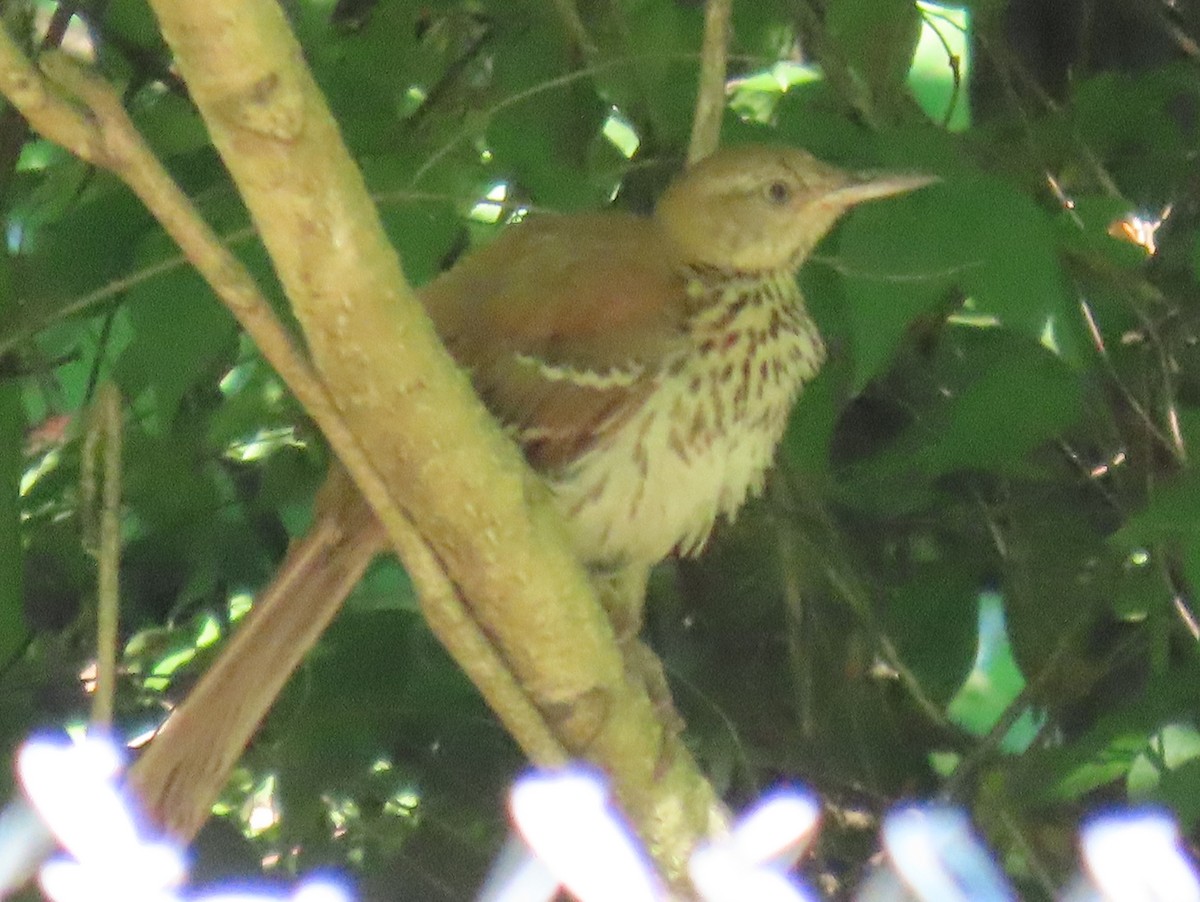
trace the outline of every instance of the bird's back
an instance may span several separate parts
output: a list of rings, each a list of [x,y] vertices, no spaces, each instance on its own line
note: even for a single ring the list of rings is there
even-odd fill
[[[647,376],[657,361],[681,350],[686,339],[685,282],[676,255],[650,220],[628,214],[597,214],[538,217],[508,228],[486,247],[473,252],[421,290],[422,300],[448,350],[469,373],[485,404],[523,447],[533,466],[548,472],[578,456],[620,420],[626,408],[643,397],[653,383]]]

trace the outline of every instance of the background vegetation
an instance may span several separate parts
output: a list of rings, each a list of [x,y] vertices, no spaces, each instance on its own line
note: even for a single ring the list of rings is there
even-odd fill
[[[648,638],[665,659],[694,755],[735,808],[779,780],[804,780],[829,803],[815,868],[833,882],[853,882],[874,847],[876,817],[899,798],[945,793],[964,805],[1030,898],[1044,894],[1070,871],[1077,818],[1092,806],[1145,799],[1168,804],[1190,832],[1200,818],[1200,660],[1193,588],[1200,583],[1200,480],[1190,462],[1200,435],[1199,10],[1156,0],[979,0],[952,9],[903,0],[765,0],[735,3],[731,93],[723,140],[795,142],[840,165],[936,172],[943,182],[903,201],[855,211],[801,276],[834,355],[797,407],[768,496],[718,533],[701,561],[665,563],[653,582]],[[126,402],[120,726],[132,737],[151,729],[204,668],[306,521],[329,459],[319,434],[153,220],[117,181],[31,135],[11,110],[0,121],[0,195],[8,249],[0,273],[0,430],[0,736],[10,749],[34,726],[82,721],[87,711],[83,674],[94,655],[94,567],[81,533],[82,414],[102,381],[114,381]],[[339,0],[292,0],[284,5],[413,280],[418,285],[515,216],[617,205],[644,211],[683,158],[694,102],[703,9],[685,0]],[[358,871],[367,897],[468,899],[503,838],[502,790],[523,759],[425,628],[400,567],[380,560],[277,704],[199,843],[197,877],[333,865]],[[80,2],[67,44],[88,44],[158,155],[264,285],[274,285],[268,261],[142,0]],[[11,34],[32,47],[55,8],[9,1],[3,8]]]

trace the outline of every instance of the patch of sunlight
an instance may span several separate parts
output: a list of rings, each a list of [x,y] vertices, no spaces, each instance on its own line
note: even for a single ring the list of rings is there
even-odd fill
[[[227,780],[226,789],[221,798],[213,803],[210,810],[213,815],[221,817],[232,817],[237,815],[246,798],[253,790],[256,785],[257,777],[248,767],[239,766],[234,768]]]
[[[422,796],[417,788],[410,786],[400,789],[387,799],[383,807],[384,814],[400,817],[407,819],[414,819],[418,817],[422,801]]]
[[[1088,893],[1081,897],[1109,900],[1175,900],[1179,902],[1197,902],[1200,898],[1200,880],[1189,849],[1190,844],[1181,835],[1179,823],[1167,812],[1159,810],[1117,812],[1092,819],[1082,828],[1080,845],[1085,869],[1098,894]],[[1080,898],[1072,893],[1071,899]]]
[[[223,452],[226,459],[242,463],[247,463],[263,459],[280,449],[285,447],[302,448],[307,445],[298,437],[294,427],[290,425],[280,427],[261,429],[246,438],[231,442]]]
[[[930,117],[945,124],[952,131],[964,130],[971,123],[967,88],[970,72],[970,12],[964,6],[919,0],[917,4],[922,16],[922,30],[909,74],[908,81],[919,104]]]
[[[747,75],[730,79],[727,85],[730,108],[744,120],[767,124],[773,116],[779,101],[793,86],[819,80],[823,77],[818,67],[789,61],[778,61],[769,67]]]
[[[31,467],[23,472],[20,482],[19,491],[20,496],[24,497],[30,492],[40,479],[57,469],[61,459],[61,449],[55,448],[44,455]]]
[[[1002,320],[994,314],[980,311],[976,306],[973,299],[967,298],[958,309],[947,317],[947,322],[957,326],[980,329],[1001,327]],[[1062,355],[1058,331],[1059,326],[1057,317],[1048,314],[1043,324],[1039,337],[1039,343],[1048,350],[1058,356]]]
[[[334,836],[342,835],[354,824],[361,821],[362,813],[356,801],[349,797],[336,797],[329,795],[323,795],[322,799],[326,805],[328,818],[334,829]]]
[[[15,216],[10,218],[6,234],[6,246],[10,254],[14,255],[20,252],[24,243],[25,229],[25,223],[19,218]]]
[[[278,777],[272,773],[267,775],[260,781],[242,807],[241,816],[244,835],[250,838],[260,836],[278,824],[281,818],[277,799]]]
[[[58,44],[60,50],[78,61],[89,64],[96,62],[96,46],[91,32],[83,18],[77,14],[73,14],[68,21],[68,25]],[[34,15],[34,37],[39,44],[48,32],[57,4],[42,4],[37,5]]]
[[[1039,337],[1039,342],[1045,347],[1057,356],[1061,356],[1061,350],[1056,331],[1056,318],[1052,315],[1047,317]]]
[[[170,679],[166,677],[150,676],[142,680],[142,687],[146,690],[153,693],[161,693],[166,691],[170,686]]]
[[[157,734],[163,723],[159,722],[147,726],[139,732],[130,734],[126,742],[126,746],[131,749],[139,749],[152,740]]]
[[[20,152],[17,170],[21,172],[41,171],[50,165],[61,160],[64,153],[55,145],[45,140],[32,140],[25,142]]]
[[[613,107],[602,128],[602,132],[606,139],[627,159],[632,158],[640,146],[640,138],[630,121],[622,115],[618,109]]]
[[[1122,219],[1118,219],[1109,224],[1108,232],[1110,236],[1142,248],[1148,256],[1154,256],[1157,252],[1157,232],[1173,212],[1173,206],[1169,205],[1156,214],[1144,214],[1132,212]]]
[[[984,591],[979,599],[977,656],[971,671],[948,707],[948,713],[952,721],[975,735],[986,735],[1024,688],[1025,682],[1013,655],[1008,636],[1001,594],[993,591]],[[1006,751],[1018,752],[1026,748],[1036,735],[1039,726],[1037,715],[1026,710],[1005,736],[1000,746]]]
[[[509,811],[520,836],[557,882],[565,886],[573,897],[585,899],[617,899],[647,902],[665,898],[653,869],[647,866],[642,851],[626,825],[612,815],[608,788],[588,770],[578,769],[546,774],[528,774],[512,786],[509,795]],[[713,894],[713,898],[737,899],[739,894],[725,887],[725,895]],[[762,897],[743,885],[742,894],[747,898]],[[709,881],[696,881],[696,874],[690,873],[694,884]]]
[[[249,381],[251,377],[252,369],[249,364],[243,363],[231,367],[218,382],[218,388],[223,396],[228,397],[240,391]]]
[[[187,664],[195,658],[197,651],[195,646],[181,648],[167,654],[156,663],[145,683],[146,688],[160,688],[165,689],[169,682],[170,676],[176,671]]]
[[[992,314],[980,312],[973,298],[968,297],[962,303],[959,308],[947,317],[947,322],[956,325],[972,328],[994,328],[1001,325],[999,318]]]
[[[204,617],[199,631],[194,642],[196,648],[199,649],[210,646],[219,640],[222,633],[219,621],[212,614]]]
[[[228,617],[231,622],[237,622],[252,610],[254,598],[252,593],[243,590],[235,593],[229,597],[227,604],[228,606]]]
[[[97,678],[98,666],[97,661],[93,659],[82,668],[78,675],[78,678],[85,694],[91,694],[95,692]]]
[[[429,94],[422,85],[410,85],[401,97],[397,112],[401,118],[406,118],[412,115],[423,106]]]
[[[508,195],[508,185],[504,182],[500,182],[490,188],[485,195],[485,199],[475,204],[468,214],[468,218],[474,221],[487,224],[495,224],[501,219],[504,209],[504,204]]]
[[[284,396],[283,383],[271,374],[264,374],[262,362],[256,356],[233,365],[219,380],[218,387],[224,397],[229,398],[244,390],[255,389],[259,392],[259,397],[265,402],[273,404],[279,402]],[[251,343],[243,339],[240,354],[256,354]]]
[[[1172,773],[1187,765],[1200,759],[1200,733],[1194,725],[1185,723],[1172,723],[1165,725],[1151,736],[1148,747],[1135,757],[1127,775],[1127,789],[1132,799],[1140,801],[1155,799],[1161,783],[1171,780]]]
[[[963,758],[958,752],[939,750],[934,750],[929,755],[929,763],[932,770],[937,774],[943,777],[947,777],[954,773]]]
[[[393,764],[391,760],[385,756],[382,756],[370,764],[370,771],[374,774],[378,774],[390,772],[393,768]]]

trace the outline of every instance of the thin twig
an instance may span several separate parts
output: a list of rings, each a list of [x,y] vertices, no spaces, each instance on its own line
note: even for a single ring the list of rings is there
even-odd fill
[[[794,546],[805,546],[807,559],[824,562],[822,572],[828,584],[849,608],[866,631],[877,655],[890,669],[913,703],[933,725],[952,734],[958,730],[948,719],[942,708],[928,695],[917,676],[905,662],[898,649],[880,622],[871,602],[869,594],[854,577],[852,567],[827,548],[819,548],[813,538],[800,529],[791,526],[788,541]]]
[[[1181,466],[1184,462],[1175,440],[1162,432],[1159,425],[1141,401],[1125,383],[1113,362],[1104,343],[1090,305],[1081,292],[1078,302],[1082,315],[1092,337],[1104,370],[1122,398],[1141,423],[1146,432]],[[1157,343],[1158,339],[1152,323],[1134,306],[1134,311],[1141,320],[1148,336]]]
[[[958,54],[954,53],[948,40],[934,20],[939,19],[946,22],[946,15],[935,15],[925,9],[921,9],[921,15],[925,23],[937,38],[947,56],[947,63],[952,75],[952,91],[941,124],[944,129],[949,127],[954,112],[961,95],[962,83],[962,72],[961,59]]]
[[[551,0],[553,6],[568,35],[584,58],[592,58],[596,52],[596,46],[592,40],[573,0]]]
[[[1159,25],[1182,53],[1194,61],[1200,58],[1200,44],[1177,23],[1171,18],[1174,13],[1169,3],[1152,0],[1137,0],[1137,4]]]
[[[103,383],[98,390],[89,424],[84,453],[84,497],[96,501],[95,464],[97,456],[103,462],[98,515],[91,523],[93,530],[91,551],[98,559],[96,672],[91,723],[100,727],[110,727],[113,718],[116,682],[119,606],[120,517],[122,454],[121,432],[122,426],[120,395],[111,383]]]
[[[696,53],[655,55],[649,54],[612,58],[538,83],[509,95],[471,118],[470,123],[433,152],[429,156],[413,175],[411,184],[416,185],[436,165],[460,144],[468,140],[505,110],[548,91],[567,86],[577,81],[593,77],[608,70],[625,66],[635,66],[651,62],[667,62],[686,61],[696,59]],[[763,63],[767,61],[757,57],[738,55],[729,58],[748,63]]]
[[[14,323],[7,333],[0,336],[0,357],[29,341],[35,334],[54,322],[85,311],[157,277],[190,265],[188,258],[180,252],[111,281],[92,291],[61,302],[54,302],[52,310],[45,314]],[[372,198],[380,205],[421,202],[438,203],[456,203],[458,199],[445,193],[425,192],[406,189],[398,189],[373,194]],[[217,240],[227,248],[232,248],[257,236],[253,226],[245,226],[217,236]],[[531,212],[545,212],[541,207],[529,206]],[[44,308],[48,303],[32,305]]]
[[[1035,129],[1030,113],[1021,102],[1013,81],[1014,72],[1024,87],[1038,100],[1044,110],[1057,116],[1062,116],[1061,107],[1015,57],[1006,46],[993,44],[984,34],[978,34],[977,39],[982,50],[990,56],[1000,75],[1005,92],[1021,120],[1024,127],[1024,140],[1035,158],[1040,156],[1038,145],[1034,139]],[[1106,194],[1115,198],[1123,197],[1112,176],[1105,168],[1094,151],[1076,134],[1072,132],[1075,147],[1082,163]]]

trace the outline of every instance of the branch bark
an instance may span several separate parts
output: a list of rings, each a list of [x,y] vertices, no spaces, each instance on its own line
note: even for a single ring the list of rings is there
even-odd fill
[[[729,47],[732,31],[732,0],[708,0],[705,10],[705,23],[698,92],[691,130],[687,159],[689,166],[711,154],[718,147],[726,100],[725,88]]]

